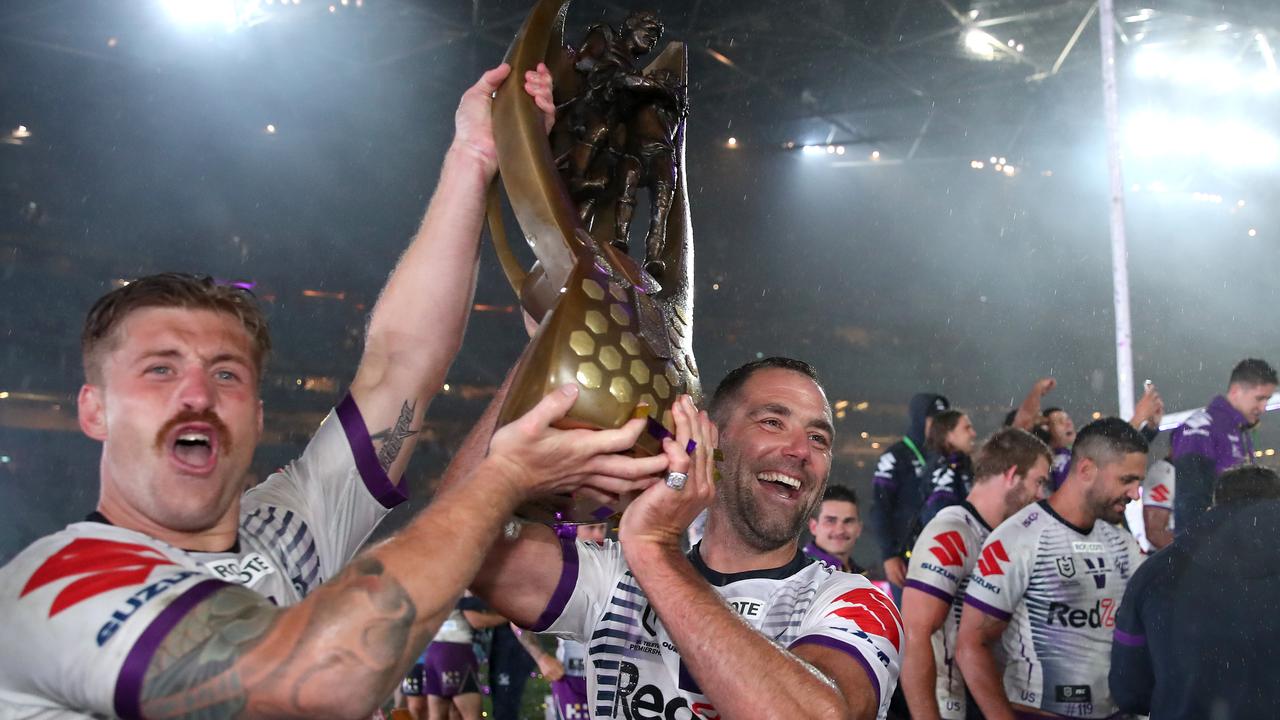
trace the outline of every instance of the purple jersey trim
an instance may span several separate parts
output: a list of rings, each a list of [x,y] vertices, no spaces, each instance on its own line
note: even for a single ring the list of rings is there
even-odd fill
[[[912,588],[930,595],[939,599],[950,606],[954,602],[954,596],[940,589],[915,579],[907,579],[905,583],[905,587]]]
[[[1141,647],[1145,646],[1145,636],[1140,634],[1131,634],[1117,628],[1114,632],[1114,640],[1120,644],[1132,647]]]
[[[876,706],[880,707],[881,697],[881,690],[878,678],[868,661],[855,647],[836,639],[822,635],[806,635],[792,642],[788,649],[791,650],[803,644],[814,644],[840,651],[853,657],[862,667],[866,673],[874,690],[877,701]]]
[[[348,393],[335,409],[338,418],[346,435],[356,466],[370,494],[388,510],[409,499],[403,490],[392,482],[377,459],[367,427],[359,410],[352,396]]]
[[[579,562],[576,541],[570,538],[559,538],[561,544],[563,565],[559,580],[548,605],[534,624],[527,628],[534,632],[544,632],[560,617],[568,603],[577,585],[579,570]]]
[[[889,488],[897,488],[898,483],[889,478],[882,478],[878,476],[873,476],[873,484]]]
[[[964,604],[972,606],[983,612],[1004,622],[1011,621],[1011,613],[1002,610],[979,600],[968,594],[965,595]]]
[[[158,614],[133,645],[126,657],[117,680],[114,697],[115,714],[123,718],[141,718],[141,695],[145,674],[156,651],[170,632],[186,615],[194,607],[214,592],[231,585],[219,580],[210,578],[199,582],[187,590]]]

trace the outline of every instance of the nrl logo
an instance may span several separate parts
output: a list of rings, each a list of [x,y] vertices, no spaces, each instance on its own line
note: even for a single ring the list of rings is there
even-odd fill
[[[1071,578],[1076,574],[1076,570],[1073,557],[1068,556],[1057,558],[1056,563],[1058,573],[1064,578]]]

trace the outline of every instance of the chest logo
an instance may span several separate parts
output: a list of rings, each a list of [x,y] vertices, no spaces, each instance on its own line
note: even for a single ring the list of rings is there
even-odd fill
[[[750,620],[755,620],[763,616],[764,612],[764,604],[759,600],[752,598],[733,598],[726,601],[744,618]]]
[[[1071,578],[1075,576],[1076,570],[1074,558],[1067,556],[1057,558],[1056,563],[1058,573],[1064,578]]]
[[[92,538],[78,538],[51,556],[35,571],[22,590],[20,597],[59,580],[79,576],[63,588],[54,599],[49,612],[50,618],[79,603],[110,591],[144,582],[156,566],[177,565],[156,549],[146,546]]]
[[[277,572],[264,556],[258,553],[251,553],[241,558],[227,558],[209,561],[204,564],[218,579],[247,586],[253,586],[264,577]]]

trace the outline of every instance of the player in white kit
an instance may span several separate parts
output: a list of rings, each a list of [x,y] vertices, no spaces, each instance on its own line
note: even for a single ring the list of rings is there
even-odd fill
[[[897,678],[903,625],[891,600],[862,576],[837,571],[802,555],[797,541],[813,506],[820,501],[829,470],[833,431],[829,404],[809,365],[793,360],[770,357],[735,370],[722,382],[710,404],[714,424],[682,397],[674,409],[676,437],[663,443],[674,475],[648,489],[625,510],[617,541],[596,545],[558,540],[548,528],[525,525],[518,539],[498,542],[473,586],[477,594],[520,625],[587,644],[588,699],[592,718],[840,717],[867,720],[884,715]],[[711,508],[703,540],[686,555],[680,548],[686,527],[707,504]],[[482,421],[457,458],[476,455],[488,430]],[[714,480],[713,452],[718,435],[724,455],[722,480]]]
[[[903,595],[902,614],[907,636],[902,665],[901,683],[913,720],[964,720],[968,712],[965,684],[955,661],[956,640],[969,574],[977,562],[979,551],[993,527],[1028,504],[1049,495],[1051,462],[1049,447],[1028,432],[1014,428],[1004,428],[985,441],[975,456],[973,487],[962,504],[945,507],[924,527],[913,550]]]
[[[273,717],[368,716],[394,688],[478,567],[483,550],[524,496],[577,487],[585,468],[597,485],[617,491],[645,485],[624,480],[662,471],[666,458],[644,461],[611,455],[633,445],[645,423],[610,432],[553,430],[576,399],[576,388],[558,391],[492,440],[491,454],[462,489],[443,493],[396,537],[347,562],[388,508],[404,498],[400,481],[428,402],[439,388],[459,344],[471,302],[485,189],[497,168],[489,118],[492,94],[509,70],[491,70],[464,97],[457,114],[457,133],[423,226],[384,288],[370,319],[364,354],[348,394],[326,419],[300,458],[245,494],[244,478],[263,426],[259,384],[270,343],[261,311],[243,291],[203,278],[170,274],[142,278],[103,297],[89,314],[83,338],[86,381],[77,400],[81,429],[102,444],[98,513],[34,542],[0,570],[0,714],[14,718],[269,716]],[[546,69],[525,76],[525,87],[548,118],[554,113]]]
[[[1070,472],[1062,486],[1047,500],[1027,506],[996,528],[987,539],[968,582],[958,641],[958,661],[966,683],[988,720],[1029,717],[1109,718],[1118,711],[1107,682],[1117,610],[1128,581],[1143,558],[1134,537],[1118,525],[1129,502],[1136,499],[1146,470],[1147,442],[1140,432],[1118,418],[1107,418],[1089,424],[1076,435]]]

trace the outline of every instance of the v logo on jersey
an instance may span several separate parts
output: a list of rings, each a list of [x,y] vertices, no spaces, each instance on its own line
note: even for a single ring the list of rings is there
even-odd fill
[[[864,632],[882,637],[888,640],[896,650],[900,650],[901,632],[901,618],[896,607],[880,590],[865,588],[857,588],[839,596],[834,604],[845,603],[828,613],[852,621]]]
[[[83,575],[62,589],[55,598],[48,613],[50,618],[83,601],[112,590],[144,582],[156,566],[177,565],[154,548],[138,545],[98,539],[78,538],[50,557],[34,572],[20,594],[20,598],[50,583],[74,576]]]
[[[1151,499],[1156,502],[1167,502],[1169,498],[1170,492],[1167,486],[1162,483],[1153,488],[1150,494]]]
[[[930,552],[945,566],[951,565],[958,566],[962,565],[963,558],[967,556],[967,550],[959,533],[955,531],[948,531],[937,535],[934,539],[937,546],[930,548]]]
[[[1000,562],[1008,562],[1009,558],[1004,548],[1001,541],[997,540],[984,548],[978,562],[978,568],[983,576],[1000,575],[1004,574],[1003,568],[1001,567]]]

